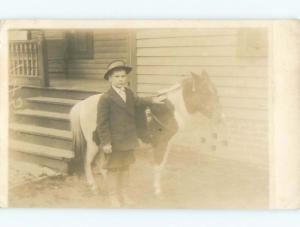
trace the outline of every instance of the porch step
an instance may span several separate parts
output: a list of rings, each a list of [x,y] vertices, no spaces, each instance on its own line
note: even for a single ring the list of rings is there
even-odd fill
[[[32,97],[27,99],[28,101],[40,103],[54,104],[58,104],[63,105],[72,106],[82,100],[74,99],[58,98],[52,97],[38,96],[36,97]]]
[[[34,110],[30,109],[23,109],[25,110],[16,111],[15,114],[18,115],[30,116],[46,118],[50,119],[61,120],[68,121],[69,119],[69,115],[64,113],[55,113],[47,111]]]
[[[71,150],[72,148],[72,142],[71,135],[69,135],[68,131],[49,128],[43,127],[34,126],[25,124],[21,124],[16,126],[15,125],[10,127],[9,135],[11,139],[25,142],[32,143],[39,145],[50,145],[54,148]]]
[[[56,112],[63,113],[69,113],[71,108],[76,104],[82,100],[78,99],[75,99],[61,98],[42,96],[38,96],[36,97],[26,98],[28,108],[36,110],[36,109],[46,111]]]
[[[14,123],[10,124],[10,129],[17,132],[27,133],[28,134],[35,135],[44,136],[52,138],[67,140],[72,140],[72,136],[70,131],[57,129],[44,127],[36,126],[27,124],[23,124]]]
[[[16,96],[24,98],[40,96],[59,98],[64,98],[80,100],[84,99],[92,95],[101,93],[101,89],[97,87],[97,89],[93,90],[89,87],[83,88],[75,88],[65,87],[62,85],[57,84],[57,86],[54,84],[55,87],[50,87],[44,88],[37,86],[29,86],[31,85],[24,86],[16,92]],[[80,84],[84,84],[86,83],[83,79]]]
[[[47,127],[56,129],[69,130],[70,126],[69,118],[69,114],[67,113],[60,113],[48,111],[41,110],[27,109],[23,109],[25,110],[21,110],[15,111],[15,118],[16,122],[24,124],[30,124],[36,126]]]
[[[30,154],[58,160],[69,160],[74,157],[73,156],[73,152],[69,150],[63,149],[52,148],[52,147],[34,144],[16,140],[11,140],[10,147],[14,151]]]
[[[23,87],[17,91],[17,96],[23,97],[24,109],[15,110],[11,112],[9,129],[11,157],[13,161],[18,161],[28,163],[32,163],[42,167],[48,167],[60,173],[67,173],[69,163],[74,155],[72,149],[72,135],[70,129],[69,111],[75,104],[88,97],[95,94],[99,94],[96,89],[91,92],[91,86],[87,86],[86,91],[85,88],[76,89],[76,84],[86,85],[84,80],[74,83],[74,87],[70,82],[67,87],[57,87],[43,88],[32,86]]]

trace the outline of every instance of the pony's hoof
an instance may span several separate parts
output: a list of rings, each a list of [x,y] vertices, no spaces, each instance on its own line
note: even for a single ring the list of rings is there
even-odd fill
[[[159,200],[165,200],[165,196],[160,190],[156,192],[155,193],[155,198]]]
[[[159,196],[158,197],[161,195],[161,189],[159,188],[155,188],[154,192],[155,196]]]
[[[97,195],[99,192],[98,187],[94,185],[89,185],[89,188],[92,194]]]

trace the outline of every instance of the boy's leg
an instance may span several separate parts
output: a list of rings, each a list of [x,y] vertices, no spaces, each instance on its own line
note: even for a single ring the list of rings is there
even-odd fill
[[[119,198],[120,182],[119,177],[120,179],[120,171],[118,170],[113,170],[109,169],[107,175],[107,184],[109,200],[112,208],[119,208],[121,207],[121,203]]]
[[[120,194],[121,200],[124,206],[134,206],[135,204],[135,202],[130,198],[128,194],[129,190],[130,181],[129,166],[125,168],[123,168],[120,172]]]

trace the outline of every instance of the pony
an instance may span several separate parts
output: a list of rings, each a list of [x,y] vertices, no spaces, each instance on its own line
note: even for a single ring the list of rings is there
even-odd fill
[[[218,96],[216,89],[204,70],[200,75],[193,73],[191,75],[185,76],[176,84],[166,89],[159,91],[155,96],[163,96],[166,105],[153,105],[146,109],[137,110],[136,119],[137,117],[137,130],[140,138],[143,142],[150,143],[154,157],[154,178],[153,186],[155,195],[161,195],[161,175],[169,154],[176,135],[184,126],[186,121],[194,114],[199,112],[216,122],[220,122],[220,112]],[[100,164],[100,172],[105,180],[106,174],[106,170],[101,168],[101,160],[104,156],[93,139],[93,134],[96,128],[97,114],[97,104],[102,95],[100,94],[91,96],[72,107],[70,114],[71,127],[73,138],[73,144],[74,158],[70,164],[70,168],[71,172],[84,172],[88,184],[91,190],[95,192],[98,188],[93,175],[92,166],[96,156],[100,157],[96,164]]]

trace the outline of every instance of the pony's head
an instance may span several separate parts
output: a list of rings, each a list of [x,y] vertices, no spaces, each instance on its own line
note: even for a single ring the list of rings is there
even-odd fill
[[[182,89],[182,93],[184,101],[187,111],[191,114],[199,112],[208,117],[212,119],[220,118],[221,115],[219,105],[219,101],[216,89],[212,82],[210,80],[206,72],[202,71],[203,72],[199,75],[192,72],[190,76],[185,76],[181,83]]]

